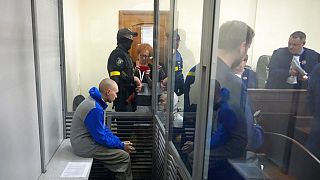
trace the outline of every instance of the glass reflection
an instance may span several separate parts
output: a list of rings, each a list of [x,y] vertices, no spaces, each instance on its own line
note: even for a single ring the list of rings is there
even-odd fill
[[[246,178],[253,175],[258,178],[285,179],[300,179],[319,178],[319,174],[314,170],[319,168],[319,143],[314,139],[318,132],[318,117],[316,108],[318,109],[319,90],[314,80],[318,78],[317,69],[319,61],[319,43],[314,43],[313,39],[319,37],[311,30],[320,28],[295,17],[306,17],[303,11],[317,10],[317,8],[303,6],[297,1],[290,1],[291,6],[277,6],[274,1],[263,2],[243,1],[236,5],[230,1],[222,1],[220,11],[220,24],[235,19],[245,22],[255,29],[256,34],[251,47],[247,52],[248,60],[240,64],[233,64],[229,70],[241,81],[241,88],[237,92],[237,96],[232,96],[232,86],[230,94],[229,106],[233,109],[235,99],[239,102],[246,124],[247,139],[244,156],[229,158],[225,161],[216,160],[217,153],[211,149],[209,172],[209,179],[223,174],[224,170],[219,168],[223,167],[231,178]],[[219,119],[217,115],[222,110],[218,110],[213,117],[213,134],[219,130]],[[221,65],[218,60],[216,76],[223,89],[226,85],[219,80]],[[221,40],[219,35],[218,57],[221,57]],[[299,12],[294,14],[292,10],[297,10],[295,6],[299,6]],[[278,27],[267,31],[266,27]],[[266,16],[268,11],[273,12],[271,16]],[[234,35],[229,38],[239,37],[239,35]],[[246,64],[252,67],[247,69]],[[271,19],[278,18],[276,22]],[[282,12],[287,12],[282,17]],[[255,13],[255,18],[250,16]],[[240,47],[238,52],[242,53]],[[237,10],[232,8],[237,6]],[[271,41],[268,37],[272,37]]]
[[[219,30],[219,35],[216,80],[215,86],[216,88],[214,102],[218,102],[214,106],[214,112],[216,112],[215,123],[212,134],[210,144],[210,155],[208,179],[219,179],[229,177],[226,179],[234,179],[240,178],[236,171],[232,167],[228,160],[228,159],[241,158],[245,158],[248,139],[253,136],[248,134],[253,124],[247,117],[252,116],[247,99],[246,87],[244,87],[240,78],[238,78],[232,70],[232,66],[237,67],[243,61],[252,42],[254,35],[253,29],[246,24],[240,21],[229,21],[223,24],[222,24]],[[220,84],[223,89],[219,88]]]
[[[156,92],[157,98],[156,97],[157,110],[157,114],[164,126],[166,124],[168,112],[167,107],[168,98],[167,94],[168,80],[167,75],[168,77],[168,64],[170,57],[170,52],[168,48],[169,43],[168,34],[170,31],[170,0],[165,0],[167,1],[159,1],[160,12],[159,13],[159,23],[158,32],[159,36],[157,40],[159,46],[157,50],[158,54],[158,60],[156,66],[159,70],[159,74],[157,86]],[[161,70],[163,73],[162,77],[161,74]]]
[[[200,60],[201,35],[202,31],[202,23],[203,1],[197,2],[196,4],[192,3],[193,13],[190,15],[190,2],[186,1],[176,1],[175,17],[174,18],[175,21],[172,34],[172,64],[173,72],[172,83],[173,105],[172,103],[173,114],[173,118],[170,123],[171,124],[170,135],[172,141],[176,149],[190,174],[192,174],[194,141],[196,122],[196,118],[197,104],[199,103],[200,91],[200,76],[196,70]]]

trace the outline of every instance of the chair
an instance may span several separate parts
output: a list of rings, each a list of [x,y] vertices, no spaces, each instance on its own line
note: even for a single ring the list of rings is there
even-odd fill
[[[83,95],[78,95],[74,97],[73,104],[73,111],[75,111],[78,106],[85,98]]]
[[[265,85],[268,78],[268,65],[270,61],[271,56],[267,55],[263,55],[259,57],[257,64],[256,71],[258,82],[258,88],[265,88]]]

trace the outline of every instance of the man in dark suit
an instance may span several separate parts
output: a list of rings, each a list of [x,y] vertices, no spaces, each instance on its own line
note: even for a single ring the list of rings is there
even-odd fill
[[[314,67],[319,63],[320,59],[320,55],[316,51],[304,47],[306,40],[306,34],[300,31],[296,31],[290,35],[288,43],[288,47],[278,49],[274,51],[269,64],[269,74],[266,86],[266,88],[271,89],[307,89],[307,82],[309,78]],[[307,76],[303,76],[298,72],[297,68],[291,66],[291,62],[295,55],[299,60],[300,66],[307,74],[308,72]],[[297,77],[297,82],[288,81],[289,76],[293,77]]]
[[[308,83],[308,92],[309,94],[308,99],[310,104],[309,105],[313,114],[313,119],[311,122],[311,129],[306,143],[306,147],[318,158],[320,158],[320,137],[319,139],[320,133],[320,64],[318,64],[314,69],[312,73],[313,73],[313,75],[310,79]]]

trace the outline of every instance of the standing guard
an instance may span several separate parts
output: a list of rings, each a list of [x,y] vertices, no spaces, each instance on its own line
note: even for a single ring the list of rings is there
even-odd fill
[[[181,41],[180,36],[177,31],[174,32],[174,36],[176,44],[174,52],[175,62],[175,77],[174,92],[179,96],[183,94],[184,92],[184,83],[183,68],[183,59],[179,51],[178,50],[180,42]]]
[[[133,37],[137,36],[137,32],[133,32],[127,28],[122,29],[118,30],[117,37],[117,45],[116,49],[112,51],[108,59],[107,67],[110,78],[114,80],[119,86],[118,98],[114,101],[114,105],[115,111],[124,112],[134,112],[136,109],[135,101],[134,100],[136,91],[140,91],[141,87],[141,83],[139,79],[133,75],[134,71],[133,63],[128,51],[131,47],[133,41]]]

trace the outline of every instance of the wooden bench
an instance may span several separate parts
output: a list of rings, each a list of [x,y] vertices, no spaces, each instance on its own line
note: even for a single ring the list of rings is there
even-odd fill
[[[74,180],[79,179],[83,180],[84,179],[88,179],[89,177],[91,166],[92,166],[93,158],[83,158],[76,155],[72,152],[71,146],[70,139],[65,139],[61,144],[56,152],[52,158],[49,162],[47,166],[47,171],[40,176],[38,180],[45,180],[66,179],[70,179]],[[61,177],[62,174],[65,168],[68,164],[70,162],[78,162],[89,163],[90,165],[89,171],[87,172],[86,177]]]

